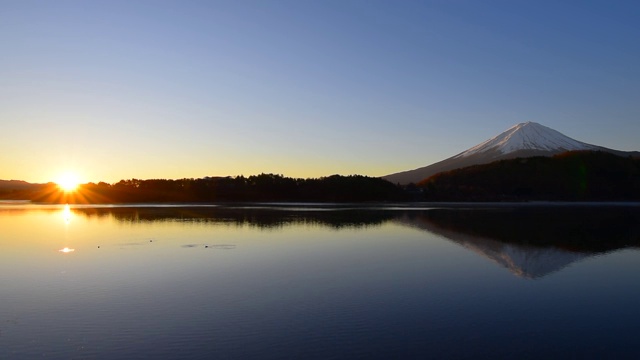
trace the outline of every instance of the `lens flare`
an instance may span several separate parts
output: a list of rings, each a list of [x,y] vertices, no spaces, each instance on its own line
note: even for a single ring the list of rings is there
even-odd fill
[[[64,191],[66,192],[70,192],[75,191],[79,184],[79,180],[78,180],[77,176],[71,173],[66,173],[61,176],[56,182],[59,187]]]

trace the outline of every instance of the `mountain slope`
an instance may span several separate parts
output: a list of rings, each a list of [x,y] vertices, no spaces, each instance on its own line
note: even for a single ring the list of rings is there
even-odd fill
[[[416,185],[424,189],[425,199],[431,201],[640,201],[640,158],[623,157],[603,151],[570,151],[550,157],[533,157],[525,159],[509,159],[442,172],[425,179]]]
[[[0,180],[0,192],[5,191],[5,192],[17,190],[31,190],[42,186],[42,184],[36,184],[30,183],[20,180]]]
[[[575,140],[564,135],[557,131],[534,122],[519,123],[499,135],[471,148],[460,154],[453,157],[456,158],[468,157],[474,154],[492,152],[496,151],[503,154],[507,154],[523,150],[534,150],[555,152],[558,151],[562,152],[576,150],[598,150],[597,146],[588,144]]]
[[[621,156],[638,156],[640,153],[619,151],[581,142],[564,135],[557,131],[534,122],[526,122],[515,125],[502,133],[475,146],[459,154],[431,165],[412,170],[388,175],[381,177],[391,182],[403,184],[416,183],[432,175],[442,172],[474,165],[486,164],[499,160],[517,158],[524,158],[536,156],[551,156],[568,151],[585,150],[592,150],[609,152]]]

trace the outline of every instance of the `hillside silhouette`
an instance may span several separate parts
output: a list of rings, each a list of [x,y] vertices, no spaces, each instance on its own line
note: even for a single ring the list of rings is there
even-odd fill
[[[478,165],[437,174],[417,183],[418,187],[424,191],[424,200],[435,201],[609,201],[640,201],[640,158],[624,157],[601,151],[574,151],[550,157],[537,157],[503,160],[483,165]]]
[[[74,192],[64,192],[54,183],[45,184],[34,189],[5,192],[1,199],[21,199],[47,203],[93,204],[116,203],[161,203],[236,202],[355,202],[378,201],[398,201],[404,199],[404,191],[399,187],[383,179],[358,175],[345,176],[337,175],[322,178],[302,179],[291,178],[273,174],[262,174],[253,176],[222,177],[193,179],[156,179],[144,180],[136,179],[122,180],[114,184],[102,182],[80,185]]]
[[[359,175],[342,176],[338,175],[307,179],[286,177],[275,174],[263,174],[246,177],[211,177],[196,179],[130,179],[111,184],[103,182],[80,185],[74,192],[64,192],[56,183],[40,184],[30,184],[23,182],[4,182],[0,188],[0,200],[27,200],[43,203],[95,204],[122,203],[202,203],[225,202],[386,202],[390,201],[465,202],[487,201],[491,202],[552,201],[640,201],[640,158],[628,156],[624,157],[602,151],[572,151],[550,157],[533,157],[504,160],[439,173],[414,184],[404,185],[394,184],[384,179]]]

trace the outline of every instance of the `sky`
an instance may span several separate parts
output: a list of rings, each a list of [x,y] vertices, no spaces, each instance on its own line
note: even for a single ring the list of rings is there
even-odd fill
[[[84,182],[116,182],[122,179],[191,178],[277,173],[292,177],[314,177],[356,174],[379,176],[425,166],[461,152],[521,122],[535,121],[580,141],[621,150],[640,150],[640,1],[492,1],[263,0],[201,1],[56,1],[0,0],[0,178],[46,183],[69,171]]]

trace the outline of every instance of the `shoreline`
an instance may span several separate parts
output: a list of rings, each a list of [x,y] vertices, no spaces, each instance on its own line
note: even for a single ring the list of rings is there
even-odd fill
[[[54,209],[68,207],[72,209],[77,208],[225,208],[248,209],[266,209],[297,210],[314,209],[353,210],[357,209],[368,210],[419,210],[442,209],[480,209],[501,208],[564,207],[562,208],[579,207],[624,207],[631,208],[640,207],[640,202],[634,201],[626,202],[622,201],[582,202],[552,201],[510,202],[375,202],[347,202],[343,203],[329,202],[234,202],[208,203],[121,203],[99,204],[69,204],[39,203],[28,201],[12,201],[0,201],[0,209],[39,208],[43,209],[50,208]]]

